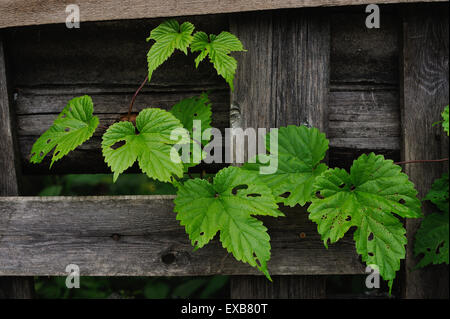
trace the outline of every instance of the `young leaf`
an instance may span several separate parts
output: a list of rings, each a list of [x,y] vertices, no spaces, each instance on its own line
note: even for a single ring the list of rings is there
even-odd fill
[[[152,30],[150,35],[147,39],[147,41],[153,40],[157,41],[152,46],[147,55],[148,69],[148,81],[150,82],[153,72],[171,56],[177,48],[187,55],[187,50],[193,38],[191,34],[194,30],[194,25],[189,22],[185,22],[181,25],[175,20],[172,19],[164,22],[154,29]]]
[[[197,97],[187,98],[174,105],[170,111],[181,123],[185,129],[190,133],[191,139],[194,135],[194,120],[200,121],[202,134],[206,129],[211,128],[211,117],[212,113],[211,108],[211,104],[207,94],[204,93]],[[204,140],[206,141],[201,142],[208,142],[208,140]]]
[[[442,213],[434,213],[426,216],[423,220],[421,225],[416,234],[416,239],[414,249],[415,256],[419,256],[423,253],[423,257],[416,266],[417,268],[421,268],[431,264],[439,264],[444,263],[449,264],[449,212],[448,210]]]
[[[414,250],[415,256],[424,255],[416,267],[419,268],[432,264],[449,263],[449,175],[446,173],[434,182],[431,189],[424,199],[432,202],[441,212],[428,215],[424,218],[420,227],[416,234],[416,237]]]
[[[195,60],[196,67],[198,67],[199,63],[207,57],[208,55],[211,62],[214,66],[218,74],[222,76],[230,86],[231,90],[233,90],[233,82],[234,76],[237,66],[237,61],[232,57],[229,54],[234,51],[245,51],[239,39],[234,35],[228,32],[222,32],[218,35],[211,34],[210,36],[203,32],[196,32],[194,35],[191,46],[191,51],[194,52],[200,51],[200,53]]]
[[[68,102],[67,106],[63,110],[58,116],[51,127],[39,137],[32,147],[30,163],[40,163],[49,152],[54,149],[50,167],[52,167],[53,163],[63,157],[90,138],[93,134],[99,123],[99,118],[93,115],[93,104],[92,99],[86,95],[85,96],[74,98]]]
[[[311,200],[313,193],[313,184],[316,178],[327,169],[327,165],[319,163],[324,159],[328,146],[328,141],[323,133],[315,128],[308,128],[305,126],[292,126],[282,127],[278,130],[278,170],[273,174],[259,174],[259,168],[265,165],[260,163],[267,160],[267,155],[258,155],[256,163],[246,163],[242,168],[251,171],[258,175],[258,178],[272,189],[275,195],[287,194],[283,197],[279,197],[278,201],[284,204],[292,207],[298,204],[302,205]],[[274,134],[273,132],[266,135],[266,149],[270,151],[270,134]]]
[[[385,160],[383,156],[372,153],[368,155],[364,154],[354,161],[349,174],[343,169],[332,169],[325,172],[316,179],[315,187],[317,191],[308,210],[310,214],[309,218],[318,224],[318,230],[327,248],[328,242],[335,243],[353,226],[357,227],[354,236],[357,251],[368,265],[376,265],[381,275],[385,280],[389,280],[391,285],[397,271],[400,267],[400,260],[405,257],[406,232],[401,222],[394,214],[401,217],[416,218],[421,217],[421,204],[413,185],[408,179],[407,175],[401,172],[401,167],[393,164],[392,160]]]
[[[181,130],[182,126],[178,119],[168,112],[157,108],[149,108],[141,111],[136,118],[136,127],[130,122],[122,122],[116,123],[109,127],[103,136],[102,145],[102,151],[106,162],[114,174],[114,181],[116,181],[119,175],[133,164],[137,160],[142,171],[149,177],[165,182],[171,181],[172,174],[179,177],[183,176],[183,164],[180,158],[175,156],[176,161],[172,161],[171,156],[172,145],[181,142],[171,139],[171,133],[175,130]]]
[[[206,139],[202,138],[205,130],[211,128],[211,104],[207,94],[204,93],[197,97],[187,98],[174,105],[170,111],[177,119],[179,119],[184,128],[189,132],[191,140],[189,158],[189,162],[184,161],[184,171],[187,172],[189,168],[198,165],[199,160],[205,159],[206,154],[202,151],[201,146],[209,142],[210,138]],[[199,158],[195,158],[194,153],[194,149],[200,156]],[[198,121],[196,127],[194,127],[194,120]]]
[[[442,125],[445,132],[449,135],[449,105],[447,105],[444,109],[444,110],[441,115],[442,115],[443,120]]]
[[[243,261],[260,270],[270,279],[267,267],[267,262],[270,258],[270,238],[262,222],[251,215],[267,215],[276,217],[284,215],[276,208],[278,207],[270,189],[238,167],[228,167],[218,172],[214,179],[212,184],[205,180],[199,179],[188,180],[184,185],[180,185],[175,202],[175,212],[177,212],[177,218],[184,227],[196,249],[205,246],[220,230],[220,239],[224,248],[233,254],[237,260]]]

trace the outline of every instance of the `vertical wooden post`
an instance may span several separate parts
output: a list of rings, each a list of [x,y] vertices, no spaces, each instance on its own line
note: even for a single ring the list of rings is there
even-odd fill
[[[274,128],[291,124],[314,126],[326,133],[328,119],[327,119],[329,80],[330,35],[328,10],[306,10],[274,11],[267,13],[249,13],[233,16],[230,21],[231,31],[239,37],[247,51],[236,55],[238,66],[235,81],[235,91],[231,93],[232,127]],[[325,276],[273,276],[273,284],[260,277],[240,276],[231,278],[231,298],[325,298]]]
[[[7,85],[5,55],[2,38],[0,33],[0,196],[15,196],[19,195],[20,165],[15,146],[14,140],[14,132],[12,128],[12,110],[9,97]],[[8,277],[0,277],[0,298],[32,298],[34,287],[33,278]]]
[[[432,124],[440,120],[443,107],[449,103],[449,21],[448,4],[440,5],[427,5],[407,6],[403,12],[403,61],[402,106],[403,160],[426,159],[435,159],[448,157],[448,138],[440,126],[433,127]],[[404,291],[404,298],[449,298],[449,274],[448,265],[431,266],[418,270],[413,269],[418,261],[413,255],[414,241],[414,236],[421,222],[420,220],[407,220],[407,227],[408,244],[407,248]],[[406,165],[404,170],[415,184],[421,198],[428,192],[434,180],[440,177],[444,171],[448,171],[448,162],[443,164],[435,163]],[[424,210],[425,215],[433,210],[425,205]]]

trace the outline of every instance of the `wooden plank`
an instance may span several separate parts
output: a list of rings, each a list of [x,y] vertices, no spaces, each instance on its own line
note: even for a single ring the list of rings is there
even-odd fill
[[[79,265],[82,275],[165,276],[186,276],[222,274],[235,275],[256,275],[258,271],[247,265],[237,261],[222,248],[217,238],[205,247],[195,252],[183,228],[176,219],[173,210],[173,196],[130,196],[94,197],[0,197],[0,275],[64,275],[66,265],[73,263]],[[272,241],[272,257],[268,268],[273,275],[313,274],[347,274],[362,273],[364,268],[356,254],[351,236],[345,237],[339,244],[330,246],[328,250],[324,248],[314,224],[308,220],[306,212],[298,209],[285,208],[287,218],[261,218],[269,230]]]
[[[174,0],[140,0],[136,1],[124,0],[120,1],[114,0],[105,0],[100,2],[92,0],[80,0],[76,3],[80,8],[81,21],[91,21],[146,18],[153,17],[168,17],[186,15],[210,14],[291,8],[326,6],[361,5],[375,3],[407,3],[418,2],[418,0],[322,0],[280,0],[276,1],[266,0],[238,0],[230,2],[217,0],[190,0],[181,2]],[[57,23],[65,23],[68,14],[64,12],[67,5],[73,3],[68,0],[59,1],[17,0],[0,0],[0,9],[2,16],[0,23],[0,28],[29,25]],[[424,0],[431,2],[444,1],[442,0]]]
[[[433,123],[440,120],[440,114],[449,101],[449,6],[446,4],[441,6],[417,6],[405,8],[403,24],[403,101],[402,110],[403,144],[402,154],[404,160],[433,159],[448,157],[448,138],[440,126],[432,127]],[[449,298],[449,267],[444,265],[436,266],[430,266],[420,270],[413,270],[418,260],[413,256],[414,236],[421,220],[407,220],[407,235],[408,239],[404,298]],[[405,166],[405,171],[414,183],[419,192],[419,196],[423,197],[429,190],[434,180],[442,175],[443,171],[448,171],[448,161],[447,163],[419,164]],[[433,212],[432,208],[426,205],[423,210],[425,214]]]
[[[231,95],[231,105],[233,113],[232,123],[233,127],[252,128],[274,128],[290,124],[316,126],[324,132],[327,132],[330,37],[328,12],[310,10],[298,11],[292,12],[279,12],[260,14],[244,14],[233,16],[230,23],[231,31],[239,37],[248,51],[237,55],[238,67],[235,80],[235,90]],[[231,298],[279,298],[287,296],[291,298],[325,297],[325,277],[306,277],[299,278],[274,277],[276,286],[257,277],[231,278]],[[315,295],[310,291],[321,292]]]
[[[6,72],[6,64],[4,51],[2,34],[0,34],[0,137],[0,196],[10,196],[19,194],[20,187],[19,183],[20,177],[20,164],[15,139],[13,127],[13,111],[10,103]],[[0,277],[0,298],[30,298],[33,296],[34,286],[32,278],[19,278],[15,277],[5,278]]]
[[[90,173],[104,173],[109,171],[102,157],[100,148],[101,136],[107,127],[119,119],[126,107],[133,90],[119,87],[114,90],[107,88],[96,88],[72,89],[64,87],[56,89],[42,89],[28,88],[20,90],[16,95],[15,107],[18,114],[17,122],[20,150],[24,173],[52,173],[50,174],[79,172]],[[387,88],[378,89],[371,86],[346,86],[335,86],[328,96],[330,105],[329,109],[328,136],[331,150],[338,148],[345,148],[352,152],[356,150],[399,152],[401,143],[400,130],[399,99],[397,89]],[[60,161],[49,171],[49,158],[39,165],[29,163],[30,150],[33,144],[37,139],[52,123],[57,114],[69,99],[80,95],[85,92],[90,93],[95,105],[95,114],[100,117],[100,128],[96,131],[95,136]],[[155,92],[148,88],[137,99],[135,107],[136,112],[151,105],[158,105],[166,110],[182,98],[200,94],[201,90],[195,91]],[[220,89],[211,92],[210,97],[213,104],[213,126],[223,130],[229,126],[229,91]],[[336,158],[329,159],[336,162],[348,161],[347,153],[333,153]],[[257,114],[269,119],[271,115]]]
[[[336,89],[329,94],[329,124],[328,137],[330,140],[330,147],[373,150],[399,150],[401,130],[400,125],[400,111],[398,90],[357,90],[351,86],[344,89]]]

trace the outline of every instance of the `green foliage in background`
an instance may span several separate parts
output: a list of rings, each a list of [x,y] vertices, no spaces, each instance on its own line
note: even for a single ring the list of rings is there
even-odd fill
[[[130,299],[141,299],[192,298],[220,298],[229,297],[223,293],[227,289],[228,280],[228,276],[215,276],[211,277],[108,277],[80,277],[80,288],[67,289],[65,283],[66,277],[39,277],[35,278],[35,283],[36,297],[40,299],[57,299],[61,298],[66,299],[72,298],[95,299],[102,299],[106,298],[115,299],[121,298]]]

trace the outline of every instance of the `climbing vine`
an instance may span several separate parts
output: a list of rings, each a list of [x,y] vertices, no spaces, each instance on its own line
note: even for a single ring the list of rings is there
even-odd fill
[[[133,116],[132,109],[136,96],[147,81],[151,81],[153,72],[176,51],[198,53],[194,61],[196,68],[207,58],[220,76],[224,78],[232,91],[237,62],[229,53],[245,50],[237,37],[229,32],[208,35],[202,31],[194,32],[195,26],[189,22],[179,23],[175,20],[168,20],[152,30],[147,41],[154,41],[147,55],[148,74],[132,99],[127,114],[118,122],[108,127],[102,138],[102,154],[116,181],[120,174],[137,162],[140,168],[148,177],[174,184],[178,189],[175,204],[176,217],[184,227],[195,249],[203,248],[218,232],[222,245],[237,259],[259,269],[271,281],[267,263],[270,259],[270,238],[264,225],[256,216],[284,217],[278,205],[308,205],[309,219],[316,223],[325,247],[338,241],[353,227],[356,250],[366,264],[378,269],[382,277],[389,282],[390,288],[402,261],[405,257],[406,233],[401,218],[422,218],[421,204],[414,186],[398,165],[380,155],[364,154],[354,161],[349,172],[339,168],[330,168],[323,162],[330,142],[318,129],[301,126],[287,126],[266,135],[266,147],[268,154],[259,155],[240,167],[228,167],[221,170],[210,181],[199,178],[191,178],[184,182],[182,177],[206,155],[202,151],[197,159],[193,150],[209,142],[204,133],[211,128],[211,104],[206,93],[180,101],[168,111],[157,108],[147,108]],[[98,126],[99,120],[93,113],[93,101],[88,95],[71,99],[51,126],[33,145],[30,159],[31,163],[39,163],[53,150],[50,166],[90,138]],[[426,199],[435,204],[443,213],[426,216],[417,235],[416,254],[426,254],[419,266],[431,263],[448,262],[448,175],[436,182]],[[260,174],[271,156],[277,156],[278,168],[273,174]],[[183,160],[181,152],[174,150],[174,145],[188,146],[190,153],[190,161]],[[191,137],[195,134],[194,120],[200,121],[202,130],[199,140]],[[448,106],[443,114],[443,126],[448,134]],[[270,141],[277,133],[278,149],[272,153]],[[438,240],[446,231],[447,240]],[[444,183],[447,188],[446,195],[442,190]],[[178,132],[175,138],[173,132]]]

